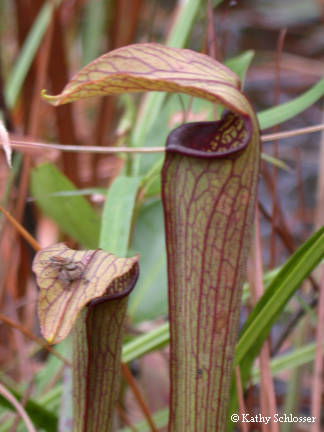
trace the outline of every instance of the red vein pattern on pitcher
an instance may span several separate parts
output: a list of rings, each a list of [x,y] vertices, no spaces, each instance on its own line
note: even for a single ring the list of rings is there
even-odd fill
[[[166,156],[162,173],[163,199],[168,260],[169,304],[171,344],[171,397],[169,431],[225,431],[228,404],[228,396],[231,382],[233,357],[237,334],[241,296],[253,219],[259,162],[259,141],[258,130],[252,128],[250,121],[232,113],[227,113],[221,121],[183,125],[169,135]]]

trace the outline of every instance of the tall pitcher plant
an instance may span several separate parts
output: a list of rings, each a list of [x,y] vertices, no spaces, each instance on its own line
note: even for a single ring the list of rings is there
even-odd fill
[[[46,100],[56,106],[92,96],[116,94],[126,92],[161,91],[183,93],[219,104],[226,108],[221,119],[217,121],[184,124],[170,134],[167,141],[165,159],[162,171],[162,197],[164,210],[168,271],[169,312],[170,328],[170,366],[171,386],[169,432],[222,431],[226,429],[228,398],[230,390],[234,349],[237,336],[242,284],[244,279],[248,252],[251,235],[259,166],[260,148],[259,129],[255,113],[248,100],[241,90],[240,80],[234,73],[208,56],[190,50],[170,48],[156,44],[137,44],[118,49],[100,57],[80,71],[57,96],[42,95]],[[81,414],[75,405],[75,415]]]

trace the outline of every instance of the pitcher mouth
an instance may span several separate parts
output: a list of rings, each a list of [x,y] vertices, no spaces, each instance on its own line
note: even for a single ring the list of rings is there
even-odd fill
[[[227,110],[219,121],[214,121],[187,123],[178,127],[169,134],[166,145],[166,151],[194,157],[209,158],[220,158],[229,157],[240,152],[246,148],[251,138],[252,130],[252,124],[249,117],[245,117]]]

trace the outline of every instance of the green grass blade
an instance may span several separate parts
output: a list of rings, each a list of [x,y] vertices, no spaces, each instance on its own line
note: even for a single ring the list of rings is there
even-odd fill
[[[123,348],[123,355],[122,353],[123,362],[127,363],[151,351],[159,349],[163,347],[168,344],[169,340],[169,324],[165,323],[157,328],[143,335],[139,336],[133,340],[125,344]]]
[[[266,153],[261,153],[261,159],[285,171],[290,172],[292,171],[292,168],[283,161],[270,155]]]
[[[283,355],[281,355],[271,360],[270,364],[271,372],[273,376],[277,375],[286,370],[291,370],[299,367],[313,361],[315,356],[316,344],[313,342],[308,344],[294,350]],[[260,371],[259,367],[252,370],[252,380],[253,384],[257,384],[260,380]],[[324,344],[323,347],[324,350]]]
[[[121,257],[125,257],[127,253],[133,213],[137,192],[140,182],[140,178],[133,177],[119,176],[111,186],[108,191],[107,197],[102,216],[102,224],[99,243],[100,248]]]
[[[82,65],[84,65],[95,59],[95,58],[101,54],[100,49],[101,49],[102,35],[103,34],[107,17],[107,8],[111,8],[110,7],[111,0],[108,1],[104,0],[98,0],[86,3],[82,29],[82,40],[83,44],[82,61]]]
[[[276,107],[270,108],[258,113],[258,118],[260,125],[261,130],[269,128],[282,123],[294,117],[309,107],[321,98],[324,94],[324,76],[321,80],[308,90],[301,95],[297,97],[286,103],[280,105]]]
[[[242,331],[235,351],[234,366],[240,365],[241,379],[244,386],[250,376],[250,372],[254,361],[258,354],[274,323],[284,309],[289,300],[305,279],[322,259],[324,255],[324,226],[310,238],[290,257],[270,284],[250,315]],[[237,406],[237,402],[235,388],[235,381],[233,377],[231,393],[230,413],[235,412]],[[232,429],[233,425],[230,421],[228,424],[228,430]]]
[[[166,45],[179,48],[184,47],[189,36],[196,17],[199,10],[202,6],[202,0],[188,0],[184,2],[178,2],[178,7],[182,9],[179,14],[166,40]],[[219,4],[222,0],[218,2]]]
[[[53,10],[54,4],[52,1],[47,1],[41,9],[33,25],[29,34],[24,43],[14,67],[8,77],[5,87],[5,97],[6,103],[9,108],[13,108],[16,102],[25,78],[27,74],[50,21]],[[62,2],[59,0],[55,3],[58,5]]]
[[[42,430],[49,432],[56,432],[58,420],[56,415],[52,412],[48,410],[43,406],[36,401],[31,398],[29,398],[25,406],[25,409],[32,421],[34,425]],[[0,405],[15,412],[15,408],[0,394]],[[22,399],[22,395],[12,389],[8,389],[20,402]]]
[[[246,74],[248,69],[255,54],[256,53],[252,50],[248,50],[236,56],[225,61],[225,65],[238,75],[242,83],[243,86],[244,83]]]
[[[137,283],[130,297],[129,302],[128,314],[132,322],[138,322],[167,315],[168,311],[167,304],[167,279],[166,264],[165,241],[163,226],[163,215],[161,201],[157,200],[144,205],[139,211],[132,239],[132,250],[136,251],[140,255],[141,259],[140,263],[141,267],[140,275]]]
[[[80,243],[88,248],[96,248],[98,244],[100,225],[100,219],[83,196],[48,196],[57,192],[75,189],[74,185],[52,164],[47,163],[38,166],[31,171],[31,194],[44,213],[46,214],[56,222],[63,232],[71,236]]]
[[[295,252],[288,260],[268,287],[260,300],[250,315],[242,331],[236,350],[234,364],[236,365],[240,364],[252,355],[253,359],[257,355],[272,326],[280,314],[291,297],[305,279],[320,261],[324,255],[324,227],[322,227]]]

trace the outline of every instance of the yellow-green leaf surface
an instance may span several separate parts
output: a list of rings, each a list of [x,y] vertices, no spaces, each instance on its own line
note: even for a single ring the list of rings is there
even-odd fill
[[[44,337],[49,343],[57,343],[67,336],[82,309],[90,302],[94,303],[127,295],[134,284],[133,280],[137,278],[138,268],[138,256],[130,258],[120,258],[101,250],[93,250],[77,251],[70,249],[62,242],[48,247],[37,253],[33,263],[33,270],[36,275],[37,283],[40,288],[38,308],[41,330]],[[82,270],[80,277],[70,281],[65,281],[60,278],[61,267],[56,266],[52,257],[59,257],[67,263],[71,262],[76,263]]]
[[[60,94],[56,96],[50,96],[43,94],[43,98],[54,105],[58,105],[93,96],[133,92],[158,91],[185,93],[219,103],[229,108],[244,113],[251,110],[248,101],[240,96],[240,80],[232,71],[206,55],[186,49],[179,49],[167,47],[153,43],[149,44],[135,44],[112,51],[98,58],[84,68],[71,80]]]

